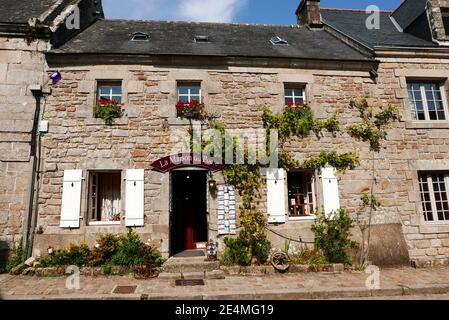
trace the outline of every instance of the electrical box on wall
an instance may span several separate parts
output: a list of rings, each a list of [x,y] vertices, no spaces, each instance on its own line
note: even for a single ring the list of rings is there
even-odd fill
[[[48,128],[49,124],[48,121],[44,120],[41,120],[39,124],[39,128],[38,128],[40,133],[46,133],[48,132]]]

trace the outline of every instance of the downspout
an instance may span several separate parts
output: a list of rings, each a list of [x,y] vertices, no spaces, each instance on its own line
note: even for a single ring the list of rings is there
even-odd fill
[[[37,148],[37,132],[40,113],[41,103],[41,99],[43,95],[42,88],[39,84],[38,86],[32,86],[31,91],[36,101],[35,111],[33,121],[33,125],[31,134],[30,149],[30,159],[32,162],[31,180],[26,218],[24,219],[23,244],[24,249],[22,258],[24,260],[31,256],[32,248],[32,243],[30,243],[30,235],[35,232],[31,226],[32,220],[34,203],[35,191],[35,183],[37,171],[37,156],[36,152]]]

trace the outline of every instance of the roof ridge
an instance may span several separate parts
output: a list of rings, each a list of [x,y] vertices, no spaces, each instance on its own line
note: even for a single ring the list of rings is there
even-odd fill
[[[106,19],[98,20],[107,22],[110,21],[115,22],[113,21],[120,22],[156,22],[169,23],[192,24],[196,24],[200,25],[201,24],[216,25],[239,26],[250,26],[271,27],[284,27],[288,28],[297,27],[299,26],[296,24],[284,24],[286,25],[278,24],[267,24],[245,23],[241,23],[235,22],[231,23],[219,22],[209,22],[193,21],[171,20],[157,20],[137,19],[114,19],[108,18]]]
[[[321,8],[321,10],[336,11],[341,11],[358,12],[375,12],[390,13],[391,15],[392,11],[386,10],[369,10],[369,11],[361,9],[357,9],[343,8]]]

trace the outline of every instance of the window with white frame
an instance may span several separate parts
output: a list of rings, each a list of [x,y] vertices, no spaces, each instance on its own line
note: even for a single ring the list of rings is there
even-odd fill
[[[177,87],[177,91],[178,101],[179,102],[189,103],[193,101],[196,101],[201,103],[201,84],[199,83],[185,83],[179,82]]]
[[[305,87],[304,85],[300,85],[286,84],[284,88],[285,104],[286,105],[299,104],[304,105],[306,100],[305,93]]]
[[[89,174],[89,199],[88,203],[89,221],[91,224],[108,222],[120,222],[121,204],[121,172],[111,171],[113,172],[91,171]]]
[[[119,105],[122,101],[122,85],[121,81],[98,81],[97,86],[97,100],[104,99],[111,100],[115,100]]]
[[[449,199],[448,195],[449,189],[449,172],[440,172],[436,173],[419,173],[419,182],[424,220],[428,222],[442,222],[449,221]]]
[[[447,111],[446,107],[446,103],[443,98],[444,87],[442,82],[430,82],[408,81],[407,85],[411,115],[413,120],[420,120],[437,121],[446,120],[446,115]]]
[[[291,218],[313,216],[316,206],[315,193],[315,176],[313,171],[300,171],[296,172],[294,171],[292,172],[288,172],[287,176],[288,192],[288,199],[289,215]]]

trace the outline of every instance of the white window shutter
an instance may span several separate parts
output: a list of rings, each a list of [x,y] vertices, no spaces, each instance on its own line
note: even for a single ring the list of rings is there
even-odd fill
[[[338,183],[338,179],[336,176],[336,169],[332,167],[326,167],[321,169],[322,190],[324,205],[324,211],[327,217],[331,217],[332,213],[340,209],[340,205]]]
[[[267,183],[267,203],[268,223],[285,223],[286,219],[286,211],[285,188],[285,169],[279,169],[269,168],[266,175]]]
[[[144,226],[144,169],[130,169],[126,171],[126,194],[125,217],[125,226],[131,227]]]
[[[81,196],[82,170],[65,170],[63,180],[63,189],[61,211],[60,223],[60,227],[65,228],[80,228],[80,218]]]

